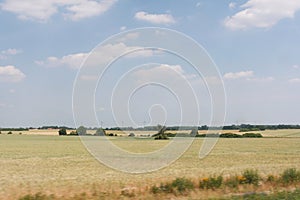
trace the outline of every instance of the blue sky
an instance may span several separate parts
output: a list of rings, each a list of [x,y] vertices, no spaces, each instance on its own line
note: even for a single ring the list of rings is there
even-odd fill
[[[300,55],[300,0],[258,0],[228,1],[194,0],[184,1],[175,0],[155,1],[117,0],[46,0],[42,1],[26,0],[2,0],[0,4],[0,127],[38,126],[47,125],[63,125],[74,126],[72,111],[72,98],[73,84],[80,65],[90,51],[101,42],[112,35],[132,29],[152,26],[177,30],[193,38],[206,49],[218,67],[225,84],[227,99],[227,107],[226,124],[241,123],[274,124],[281,123],[300,124]],[[174,80],[166,69],[166,65],[189,77],[194,72],[188,71],[187,67],[179,66],[175,63],[163,63],[159,66],[154,66],[146,73],[150,78],[153,73],[164,74],[163,78],[167,77]],[[144,102],[149,98],[145,93],[144,98],[140,97],[136,99],[136,107],[141,109],[133,111],[137,125],[150,124],[150,118],[143,115],[140,102]],[[98,118],[107,126],[114,125],[109,109],[104,107],[99,107]],[[147,101],[146,105],[151,107],[154,120],[151,123],[159,123],[164,114],[162,109],[155,105],[160,103]],[[176,124],[179,119],[170,117],[167,124]],[[202,103],[204,115],[209,112],[208,105]],[[202,123],[209,123],[209,117],[203,117]],[[173,108],[169,108],[173,116],[177,114]],[[100,97],[102,91],[97,91]],[[117,69],[112,73],[117,74]],[[126,125],[126,119],[122,119]]]

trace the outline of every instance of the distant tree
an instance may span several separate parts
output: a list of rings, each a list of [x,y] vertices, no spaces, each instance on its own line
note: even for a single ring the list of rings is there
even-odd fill
[[[65,128],[63,128],[58,131],[59,135],[67,135],[67,132]]]
[[[96,131],[95,135],[98,136],[105,136],[106,134],[104,129],[102,128],[98,128]]]
[[[87,128],[83,127],[85,126],[81,126],[79,127],[78,127],[76,131],[78,135],[86,135],[87,133]]]
[[[165,132],[167,128],[166,126],[158,125],[157,124],[158,133],[153,135],[152,137],[155,137],[155,140],[164,140],[168,139],[167,134],[166,136]]]
[[[135,137],[135,134],[133,133],[131,133],[127,136],[131,137]]]
[[[6,134],[12,134],[12,132],[10,131]]]

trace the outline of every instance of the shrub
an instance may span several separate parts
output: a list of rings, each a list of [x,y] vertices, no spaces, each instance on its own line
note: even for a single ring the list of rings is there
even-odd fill
[[[63,128],[58,131],[59,135],[67,135],[67,132],[65,128]]]
[[[160,188],[155,185],[151,187],[150,191],[154,194],[156,194],[160,192]]]
[[[135,137],[135,134],[133,133],[131,133],[127,136],[131,137]]]
[[[170,183],[166,183],[166,184],[161,183],[159,187],[158,187],[155,185],[151,187],[151,191],[154,195],[155,194],[163,192],[166,193],[170,193],[174,192],[172,185]]]
[[[217,176],[219,177],[215,177],[203,178],[199,183],[199,187],[202,189],[213,189],[213,190],[221,187],[221,186],[223,182],[223,177],[221,176]]]
[[[170,193],[174,192],[172,185],[169,183],[165,183],[167,184],[161,184],[160,187],[159,186],[161,192]]]
[[[259,133],[246,133],[242,135],[242,137],[253,138],[262,138],[263,136]]]
[[[238,176],[233,176],[229,177],[229,178],[225,180],[224,184],[230,188],[237,188],[239,184],[239,181]]]
[[[132,198],[133,197],[135,196],[135,191],[133,190],[125,189],[121,191],[121,195]]]
[[[29,194],[24,196],[18,199],[21,200],[51,200],[56,199],[54,195],[53,194],[48,196],[44,194],[40,193],[38,193],[33,195]]]
[[[190,190],[194,189],[194,185],[191,180],[184,178],[176,178],[172,183],[168,183],[164,184],[161,183],[159,187],[155,186],[152,186],[151,188],[151,192],[155,194],[162,192],[165,193],[175,193],[175,195],[178,191],[181,195],[182,194],[187,191]]]
[[[274,175],[270,174],[269,176],[268,174],[266,181],[271,183],[276,181],[276,179]]]
[[[194,189],[194,185],[191,180],[184,178],[176,178],[172,183],[172,187],[178,189],[176,190],[180,193],[182,193],[188,190]]]
[[[243,176],[245,179],[243,183],[248,184],[256,185],[257,186],[259,182],[260,178],[259,174],[258,174],[257,170],[253,170],[249,169],[251,170],[247,170],[243,172]]]
[[[12,132],[10,131],[6,134],[12,134]]]
[[[108,136],[114,136],[114,134],[113,133],[109,133]]]
[[[220,137],[223,138],[241,138],[242,136],[238,134],[232,133],[223,133],[225,134],[221,134]]]
[[[300,172],[299,172],[294,168],[289,168],[291,169],[286,169],[281,176],[282,182],[285,184],[293,183],[299,181],[300,181]]]

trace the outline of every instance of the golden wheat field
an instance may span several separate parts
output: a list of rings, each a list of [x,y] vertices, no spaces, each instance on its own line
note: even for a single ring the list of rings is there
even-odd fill
[[[87,152],[78,136],[56,136],[53,130],[44,132],[30,131],[21,135],[14,133],[10,135],[3,133],[0,136],[0,199],[16,199],[27,194],[34,194],[40,192],[47,194],[54,194],[62,198],[70,198],[83,193],[90,194],[97,193],[99,198],[111,199],[118,198],[121,191],[127,188],[134,188],[140,198],[149,199],[154,198],[149,195],[149,188],[154,184],[171,180],[177,177],[186,177],[196,180],[200,177],[204,177],[215,174],[221,174],[225,176],[239,173],[246,169],[258,169],[262,175],[279,174],[285,169],[292,167],[299,168],[300,164],[300,130],[288,130],[268,131],[262,132],[265,138],[226,138],[220,139],[215,147],[207,157],[201,160],[197,157],[203,140],[202,138],[196,138],[191,146],[182,157],[169,166],[156,172],[141,174],[129,174],[113,170],[100,163]],[[111,140],[120,147],[131,152],[149,152],[160,148],[170,141],[156,141],[151,138],[145,139],[124,137],[112,137]]]

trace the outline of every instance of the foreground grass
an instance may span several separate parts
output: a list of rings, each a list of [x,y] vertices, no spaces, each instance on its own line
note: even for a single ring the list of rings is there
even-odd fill
[[[265,177],[269,174],[280,174],[284,169],[298,167],[300,163],[300,138],[270,138],[252,139],[248,138],[244,139],[220,139],[218,143],[209,156],[204,159],[199,160],[197,156],[203,140],[202,138],[196,139],[188,151],[178,160],[168,167],[153,173],[132,175],[115,171],[101,164],[92,157],[86,150],[81,143],[79,137],[74,137],[15,135],[0,135],[0,199],[17,199],[28,194],[34,194],[41,192],[48,197],[53,194],[57,197],[62,197],[66,199],[78,198],[85,199],[80,196],[101,196],[108,199],[120,198],[121,191],[126,191],[121,198],[138,198],[137,196],[131,197],[126,192],[134,189],[136,195],[151,199],[152,195],[148,196],[151,186],[158,183],[171,181],[177,177],[185,177],[193,180],[197,177],[205,177],[216,174],[222,174],[224,177],[232,175],[239,174],[244,170],[249,168],[256,169]],[[133,152],[147,152],[152,151],[165,145],[170,141],[141,140],[116,137],[113,142],[120,147]],[[211,194],[204,192],[193,194],[192,191],[191,196],[204,197]],[[212,193],[212,197],[222,195],[224,191],[218,192],[216,194]]]

